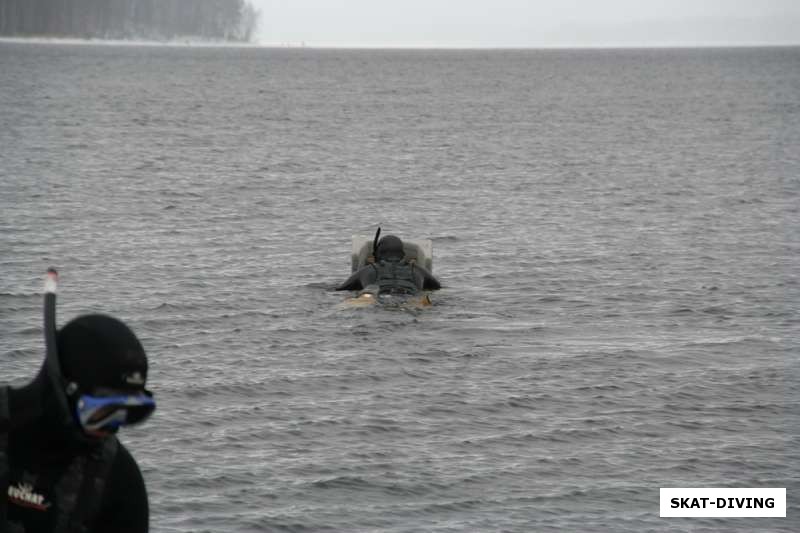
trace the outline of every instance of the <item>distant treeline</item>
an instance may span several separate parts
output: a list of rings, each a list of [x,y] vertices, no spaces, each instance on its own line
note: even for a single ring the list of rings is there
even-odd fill
[[[244,0],[0,0],[0,36],[45,36],[120,39],[155,39],[196,38],[216,40],[249,41],[256,26],[258,14],[252,6]]]

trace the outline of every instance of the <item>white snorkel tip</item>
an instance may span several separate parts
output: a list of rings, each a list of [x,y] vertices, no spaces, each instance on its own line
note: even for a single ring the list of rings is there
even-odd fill
[[[51,267],[47,269],[44,285],[44,293],[51,293],[55,294],[57,290],[58,278],[58,274],[55,268]]]

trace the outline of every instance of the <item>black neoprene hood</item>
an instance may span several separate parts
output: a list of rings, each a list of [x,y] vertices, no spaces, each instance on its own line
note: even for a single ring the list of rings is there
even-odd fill
[[[393,259],[398,260],[403,259],[405,254],[402,240],[398,237],[391,235],[387,235],[379,241],[375,254],[376,259],[379,260]]]
[[[63,377],[78,384],[83,391],[89,392],[99,387],[118,389],[139,390],[144,388],[147,375],[147,357],[141,344],[133,332],[124,324],[118,320],[108,316],[96,314],[81,316],[71,321],[59,330],[57,338],[59,360]]]

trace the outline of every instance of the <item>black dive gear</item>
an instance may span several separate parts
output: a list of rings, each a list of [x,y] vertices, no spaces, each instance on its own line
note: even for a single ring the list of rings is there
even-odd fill
[[[56,298],[58,275],[56,269],[51,267],[47,271],[45,282],[44,307],[44,332],[46,352],[46,372],[51,382],[55,400],[58,405],[58,414],[60,418],[60,424],[65,427],[71,427],[73,419],[69,408],[65,389],[67,385],[63,378],[59,361],[57,343],[56,316]]]
[[[71,321],[58,332],[58,352],[64,378],[68,382],[69,400],[71,410],[82,429],[91,435],[99,431],[113,431],[122,425],[138,423],[146,419],[155,410],[155,403],[150,392],[144,388],[148,369],[146,355],[138,339],[126,325],[114,318],[103,315],[85,315]]]
[[[377,284],[379,288],[379,294],[414,294],[419,290],[415,279],[414,266],[408,262],[392,261],[380,261],[372,265],[377,270]]]
[[[141,422],[149,416],[156,407],[151,392],[144,389],[147,373],[147,360],[145,352],[137,338],[127,326],[114,318],[102,315],[85,315],[71,321],[57,333],[56,328],[56,295],[58,275],[55,269],[49,268],[45,282],[44,325],[46,352],[46,369],[51,381],[62,427],[78,428],[92,438],[98,436],[98,431],[114,432],[121,425]],[[99,393],[98,388],[108,389]]]
[[[422,290],[437,290],[441,288],[439,282],[429,271],[413,262],[405,260],[405,254],[403,242],[400,238],[393,235],[387,235],[374,245],[374,261],[362,267],[355,272],[335,290],[348,290],[359,291],[364,290],[368,287],[377,285],[379,294],[415,294]],[[380,227],[376,235],[376,240],[380,233]]]
[[[95,315],[74,320],[57,333],[55,325],[55,314],[57,274],[51,269],[45,282],[44,327],[46,354],[44,365],[31,383],[19,388],[0,387],[0,533],[32,532],[91,533],[107,531],[145,533],[148,529],[149,513],[144,482],[134,459],[110,431],[96,436],[80,427],[77,406],[81,400],[92,399],[95,415],[109,416],[118,422],[122,411],[127,422],[153,412],[151,407],[131,409],[117,404],[146,397],[152,404],[151,395],[144,389],[147,367],[146,355],[131,331],[114,319]],[[78,325],[98,325],[103,327],[79,331]],[[109,396],[109,391],[123,394],[123,400]],[[102,340],[107,334],[118,337],[104,344]],[[104,417],[87,417],[99,425]],[[129,334],[120,334],[122,327]]]
[[[51,531],[55,533],[84,533],[94,530],[106,493],[106,484],[113,467],[119,462],[117,455],[122,446],[116,438],[104,439],[95,446],[78,454],[69,454],[67,450],[55,451],[47,442],[42,442],[44,435],[34,432],[32,441],[24,437],[18,440],[0,440],[0,532],[11,533],[18,531]],[[8,412],[10,397],[15,392],[0,386],[0,420],[4,411]],[[54,476],[50,469],[36,468],[41,461],[49,466],[54,462],[59,464],[60,475]],[[48,458],[41,456],[42,452],[49,449]],[[12,453],[14,458],[13,463],[7,459]]]
[[[375,257],[376,261],[400,261],[405,257],[405,253],[402,240],[394,235],[387,235],[379,242],[375,251]]]
[[[373,261],[375,258],[381,231],[380,225],[377,229],[374,237],[372,251],[373,249]]]

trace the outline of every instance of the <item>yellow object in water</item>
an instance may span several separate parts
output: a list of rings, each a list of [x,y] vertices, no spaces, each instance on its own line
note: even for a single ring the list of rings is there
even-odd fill
[[[373,305],[383,305],[400,307],[405,308],[419,308],[431,306],[432,302],[428,293],[419,296],[418,295],[400,298],[394,297],[387,298],[383,297],[377,297],[371,293],[363,293],[356,297],[346,299],[343,303],[343,306],[350,307],[365,307]]]

